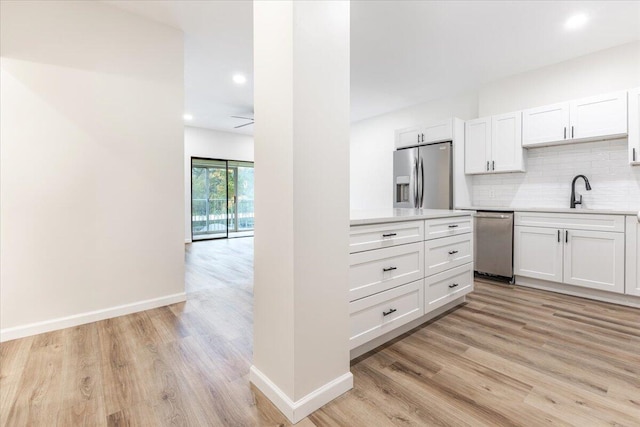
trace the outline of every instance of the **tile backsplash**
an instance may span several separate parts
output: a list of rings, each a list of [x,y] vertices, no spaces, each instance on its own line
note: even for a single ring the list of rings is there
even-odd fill
[[[473,177],[473,205],[480,207],[515,207],[568,208],[570,203],[571,183],[573,177],[579,174],[586,175],[592,187],[592,191],[586,191],[583,179],[576,182],[576,193],[583,195],[583,208],[627,210],[640,210],[640,166],[633,166],[628,165],[627,138],[609,141],[603,141],[537,148],[525,150],[526,172],[488,175],[477,175]]]

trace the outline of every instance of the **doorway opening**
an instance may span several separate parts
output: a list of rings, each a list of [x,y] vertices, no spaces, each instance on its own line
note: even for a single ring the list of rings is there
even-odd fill
[[[246,237],[253,236],[254,230],[254,162],[249,162],[191,157],[191,228],[193,241],[223,238]]]

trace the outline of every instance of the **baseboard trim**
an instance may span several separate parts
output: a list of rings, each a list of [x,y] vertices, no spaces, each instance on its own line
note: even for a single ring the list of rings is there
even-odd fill
[[[3,342],[25,337],[76,326],[102,320],[160,307],[181,302],[186,301],[186,293],[182,292],[157,298],[112,307],[49,320],[29,324],[15,327],[0,329],[0,342]]]
[[[516,285],[574,296],[595,300],[603,302],[617,304],[636,308],[640,308],[640,297],[632,295],[614,293],[595,289],[587,288],[542,280],[520,276],[516,276]]]
[[[350,371],[346,373],[317,389],[300,399],[294,402],[275,384],[255,366],[251,366],[250,371],[250,382],[254,384],[291,422],[295,424],[305,418],[310,414],[344,393],[353,388],[353,377]]]
[[[187,244],[192,243],[192,239],[185,239],[185,244]]]

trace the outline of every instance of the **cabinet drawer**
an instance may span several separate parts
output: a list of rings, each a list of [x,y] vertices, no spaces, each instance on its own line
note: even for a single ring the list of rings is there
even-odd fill
[[[424,279],[367,297],[350,303],[350,349],[355,348],[381,335],[422,316],[424,312]]]
[[[353,254],[350,255],[349,285],[349,300],[352,301],[420,279],[424,277],[424,247],[422,242],[415,243]]]
[[[515,214],[515,226],[521,226],[542,227],[564,229],[573,229],[599,231],[624,232],[624,216],[618,215],[567,213],[518,212]]]
[[[465,234],[461,235],[431,240],[425,242],[425,276],[430,276],[461,265],[472,262],[473,258],[472,245],[472,234]]]
[[[448,303],[453,300],[467,294],[473,290],[473,264],[467,264],[430,277],[425,280],[425,314]]]
[[[472,230],[472,216],[467,216],[454,217],[426,220],[425,223],[425,240],[427,240],[466,233],[470,233]]]
[[[390,224],[382,224],[358,226],[352,226],[350,230],[350,253],[394,246],[402,244],[418,242],[424,240],[424,221],[410,221]]]

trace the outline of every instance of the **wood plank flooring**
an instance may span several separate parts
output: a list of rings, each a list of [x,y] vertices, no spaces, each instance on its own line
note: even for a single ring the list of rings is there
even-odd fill
[[[489,284],[478,281],[468,303],[351,362],[355,388],[302,421],[297,426],[515,426],[568,425],[585,427],[605,425],[640,426],[640,310],[513,286]],[[253,238],[197,242],[186,247],[186,275],[188,302],[0,344],[0,426],[287,426],[288,422],[259,391],[249,385],[248,372],[252,355],[252,276]]]

